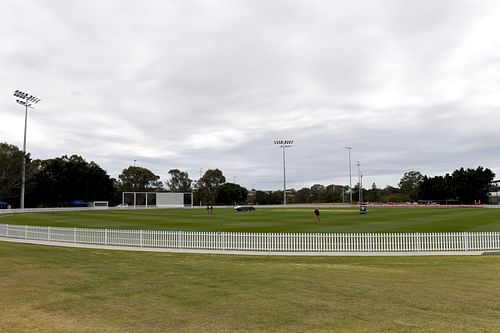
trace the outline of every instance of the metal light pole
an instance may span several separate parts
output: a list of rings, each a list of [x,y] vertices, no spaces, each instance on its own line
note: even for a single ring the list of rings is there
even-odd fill
[[[26,148],[27,126],[27,120],[28,108],[33,108],[32,105],[37,103],[41,100],[36,97],[27,93],[20,91],[21,90],[16,90],[13,95],[17,98],[16,101],[17,103],[23,105],[25,108],[24,136],[23,147],[23,153],[21,179],[21,189],[20,208],[24,209],[25,190],[26,168]]]
[[[347,146],[344,148],[348,149],[349,163],[349,180],[350,180],[349,185],[350,201],[351,206],[352,204],[352,176],[351,159],[351,151],[352,147],[347,147]]]
[[[293,144],[293,140],[276,140],[275,139],[274,144],[278,145],[282,148],[283,154],[283,193],[284,191],[283,197],[284,195],[283,201],[283,205],[286,205],[286,178],[285,159],[285,148],[291,148]]]
[[[360,162],[358,161],[357,160],[356,164],[358,168],[358,182],[359,186],[358,193],[358,199],[360,205],[363,201],[362,184],[362,178],[363,176],[360,170]]]
[[[360,197],[361,199],[360,200],[362,204],[364,202],[363,193],[363,175],[361,172],[360,177]]]

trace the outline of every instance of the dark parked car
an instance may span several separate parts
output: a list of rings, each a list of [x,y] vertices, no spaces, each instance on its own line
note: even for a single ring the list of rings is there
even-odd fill
[[[251,206],[237,206],[233,208],[237,211],[255,211],[255,208]]]

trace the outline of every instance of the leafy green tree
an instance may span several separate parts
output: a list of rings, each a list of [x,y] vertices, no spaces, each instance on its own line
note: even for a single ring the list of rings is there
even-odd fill
[[[318,184],[314,184],[316,185],[311,186],[310,193],[310,199],[312,203],[321,203],[326,201],[325,194],[326,196],[326,190],[324,185]]]
[[[146,168],[134,166],[129,166],[128,168],[123,170],[119,176],[120,184],[120,190],[123,191],[138,192],[142,192],[154,190],[163,190],[163,184],[159,181],[160,177],[154,174],[153,172]]]
[[[70,158],[65,155],[61,157],[40,161],[39,169],[34,178],[35,187],[30,193],[27,202],[32,206],[39,206],[54,207],[67,205],[72,200],[79,199],[88,201],[103,200],[112,200],[115,196],[115,190],[113,181],[107,173],[94,162],[87,163],[81,156],[73,155]]]
[[[9,202],[13,207],[17,207],[19,202],[21,183],[21,173],[23,153],[17,146],[6,143],[0,143],[0,199]],[[25,154],[26,164],[26,195],[34,187],[33,176],[37,171],[38,162],[30,160],[30,154]]]
[[[448,173],[444,176],[438,176],[432,177],[424,176],[422,183],[420,185],[419,196],[419,200],[436,201],[444,201],[452,199],[454,200],[458,200],[454,194],[452,189],[453,185],[453,181],[452,177]]]
[[[228,205],[237,204],[246,202],[248,194],[248,190],[238,184],[230,183],[224,183],[219,189],[217,195],[217,203]]]
[[[469,204],[480,202],[485,203],[488,199],[488,190],[491,183],[496,175],[488,168],[479,167],[475,169],[465,169],[463,168],[456,170],[450,175],[430,177],[424,176],[420,186],[419,199],[422,200],[446,202],[455,201],[456,203]]]
[[[261,205],[273,205],[282,204],[283,202],[283,191],[256,191],[256,199],[255,197],[256,204]],[[297,193],[289,193],[289,196],[287,198],[287,202],[291,203],[292,201],[289,201],[293,198],[293,203],[299,203],[301,202],[296,199],[300,196],[299,191],[295,192]]]
[[[16,146],[5,143],[0,143],[0,198],[5,199],[19,196],[19,191],[21,184],[21,169],[23,154]]]
[[[272,191],[263,191],[257,190],[255,196],[255,200],[256,204],[261,205],[267,205],[272,203],[271,197],[272,193]]]
[[[170,180],[167,181],[166,184],[170,191],[175,192],[190,192],[192,189],[191,185],[192,181],[189,177],[187,172],[184,172],[177,169],[173,169],[168,172],[170,176]]]
[[[380,200],[380,194],[381,190],[377,188],[376,183],[374,182],[369,190],[366,190],[364,193],[364,200],[368,202],[379,202]]]
[[[331,203],[338,202],[342,202],[343,189],[343,185],[338,185],[332,184],[325,187],[325,202],[333,202]]]
[[[488,199],[488,190],[490,185],[494,178],[495,174],[489,169],[485,169],[481,166],[476,169],[466,169],[462,168],[453,172],[452,176],[453,180],[453,193],[461,203],[467,204],[471,204],[479,202],[485,203]]]
[[[226,180],[221,170],[217,169],[208,169],[205,173],[198,181],[197,186],[198,190],[198,194],[199,200],[206,204],[215,204],[216,202],[217,194],[222,185],[226,182]]]
[[[418,195],[419,187],[423,180],[423,175],[418,171],[410,171],[405,173],[403,177],[400,181],[399,186],[402,194],[407,195],[408,200],[418,200]]]
[[[402,194],[400,189],[396,187],[391,186],[387,186],[382,190],[380,192],[380,201],[386,203],[401,203],[407,201],[407,196],[404,194]]]
[[[296,190],[295,202],[298,203],[309,203],[311,199],[311,189],[309,188],[304,187],[297,191]]]
[[[283,191],[273,191],[271,194],[271,200],[270,204],[283,204]],[[288,200],[287,202],[289,202]]]

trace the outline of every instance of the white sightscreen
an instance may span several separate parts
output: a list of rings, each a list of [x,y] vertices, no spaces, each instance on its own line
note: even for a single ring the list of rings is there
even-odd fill
[[[168,206],[172,207],[173,206],[184,207],[184,193],[156,193],[156,206],[160,207],[163,206]]]

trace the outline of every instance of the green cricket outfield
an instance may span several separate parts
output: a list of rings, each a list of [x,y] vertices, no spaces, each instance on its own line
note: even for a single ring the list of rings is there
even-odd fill
[[[259,208],[255,211],[239,212],[229,208],[216,208],[211,215],[204,209],[159,209],[137,210],[100,210],[21,214],[5,216],[0,220],[2,224],[11,224],[64,227],[132,229],[150,229],[242,232],[281,232],[285,233],[308,232],[449,232],[500,231],[500,209],[462,208],[433,209],[419,208],[371,208],[366,215],[361,215],[356,208],[321,208],[321,223],[316,223],[313,213],[313,208]]]

